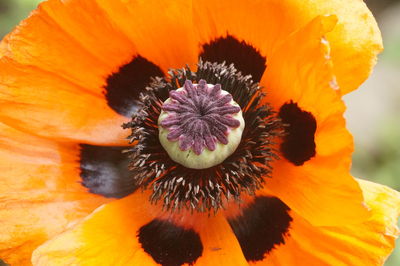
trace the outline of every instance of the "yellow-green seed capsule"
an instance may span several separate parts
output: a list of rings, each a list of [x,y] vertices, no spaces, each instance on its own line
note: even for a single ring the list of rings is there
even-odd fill
[[[203,80],[200,80],[198,84],[194,84],[190,81],[186,81],[183,87],[175,91],[170,91],[170,97],[163,104],[161,113],[158,120],[160,142],[172,160],[188,168],[199,169],[203,169],[212,167],[221,163],[234,152],[240,143],[245,124],[240,107],[237,103],[233,101],[232,96],[226,91],[222,90],[219,84],[214,85],[208,84]]]

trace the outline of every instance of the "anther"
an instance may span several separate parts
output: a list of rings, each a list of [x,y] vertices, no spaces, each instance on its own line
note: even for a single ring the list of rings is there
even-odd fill
[[[241,109],[237,103],[233,101],[231,94],[221,88],[220,84],[213,85],[208,83],[204,80],[200,80],[197,84],[193,84],[191,81],[187,80],[182,88],[176,90],[170,91],[168,99],[163,104],[161,112],[158,121],[160,142],[172,160],[188,168],[199,169],[205,169],[220,164],[235,151],[240,142],[245,125]]]

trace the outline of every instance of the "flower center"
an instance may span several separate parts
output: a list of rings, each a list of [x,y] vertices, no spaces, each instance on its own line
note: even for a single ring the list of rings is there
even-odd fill
[[[216,165],[222,162],[235,151],[240,142],[245,123],[242,114],[241,109],[237,103],[233,101],[232,95],[221,89],[221,84],[210,85],[203,79],[194,85],[190,80],[186,80],[183,87],[169,92],[170,97],[163,103],[161,112],[158,121],[160,142],[171,158],[172,160],[189,168],[198,169],[205,169]]]
[[[244,76],[231,65],[199,61],[197,71],[192,71],[188,66],[184,69],[171,70],[168,78],[156,77],[140,96],[139,108],[129,123],[124,124],[124,128],[131,128],[130,143],[136,143],[128,152],[130,161],[129,168],[136,187],[148,188],[152,190],[150,201],[154,203],[161,201],[166,210],[216,211],[224,207],[229,200],[240,203],[242,194],[252,195],[264,185],[266,178],[270,177],[272,169],[271,163],[276,157],[275,138],[281,137],[283,133],[282,123],[270,106],[261,102],[264,96],[259,85],[251,80],[251,76]]]

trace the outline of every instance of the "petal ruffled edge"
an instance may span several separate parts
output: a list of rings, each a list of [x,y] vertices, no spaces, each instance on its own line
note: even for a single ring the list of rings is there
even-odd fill
[[[77,145],[62,145],[53,141],[29,135],[0,123],[0,228],[0,257],[12,265],[29,265],[32,251],[44,242],[60,233],[89,214],[96,208],[109,200],[89,193],[80,183],[79,164],[75,153],[79,151]]]
[[[176,215],[166,212],[161,212],[160,206],[150,204],[148,200],[149,192],[142,193],[138,192],[125,198],[100,207],[82,222],[51,240],[47,242],[34,251],[31,262],[35,265],[95,265],[99,263],[103,265],[157,265],[156,260],[160,261],[160,257],[168,261],[165,248],[170,252],[169,256],[182,262],[186,259],[193,259],[185,262],[197,265],[247,265],[239,245],[230,228],[224,216],[220,214],[210,217],[206,214],[175,213]],[[160,229],[153,223],[161,224],[166,222],[166,226],[162,225],[166,230],[156,234],[142,235],[143,229],[151,224],[153,229]],[[190,231],[192,236],[199,236],[198,240],[192,237],[193,242],[187,243],[188,247],[179,245],[185,236],[184,230]],[[172,236],[168,229],[181,232]],[[147,243],[153,243],[154,250],[150,250]],[[176,239],[177,243],[163,243],[167,240],[172,241]],[[186,252],[186,247],[187,249],[194,252]],[[190,254],[187,258],[181,257]]]
[[[284,1],[276,0],[256,1],[258,2],[243,0],[230,2],[230,8],[226,8],[226,3],[205,0],[194,2],[195,12],[195,17],[206,17],[199,20],[199,26],[196,30],[200,43],[207,43],[214,39],[230,34],[253,45],[264,56],[269,57],[281,40],[302,27],[318,16],[333,15],[338,18],[338,23],[326,36],[332,47],[332,60],[334,64],[334,71],[337,78],[341,93],[345,94],[358,88],[369,76],[377,60],[377,56],[383,49],[381,33],[372,14],[364,2],[359,0],[331,0],[327,1],[315,0],[292,0]],[[248,18],[248,14],[253,15]]]
[[[220,215],[212,217],[202,214],[171,215],[170,213],[161,213],[159,208],[145,201],[148,195],[139,193],[98,208],[92,215],[74,227],[42,245],[33,254],[32,261],[34,265],[63,264],[70,264],[91,265],[100,261],[105,265],[125,264],[152,265],[157,265],[140,241],[140,230],[156,219],[160,219],[177,225],[184,229],[194,229],[200,236],[203,247],[203,253],[192,264],[197,265],[219,265],[218,263],[233,265],[257,264],[262,265],[292,265],[300,263],[304,265],[381,265],[392,250],[394,245],[394,241],[398,234],[397,223],[397,218],[400,212],[400,193],[384,186],[365,181],[359,180],[365,196],[367,205],[370,209],[372,214],[368,220],[360,223],[331,227],[317,227],[310,224],[294,211],[288,211],[291,218],[289,230],[284,236],[284,241],[277,245],[265,255],[265,259],[261,261],[245,261],[238,243],[224,217]],[[162,239],[157,239],[159,234],[151,234],[153,247],[162,246]],[[198,244],[190,242],[192,246]],[[229,216],[236,215],[230,212]]]
[[[304,27],[287,37],[269,58],[269,65],[260,83],[266,88],[267,95],[265,99],[269,102],[278,110],[292,102],[296,104],[301,111],[309,113],[315,119],[316,127],[312,142],[315,144],[315,156],[307,157],[302,164],[297,164],[289,159],[284,154],[280,154],[281,159],[274,162],[272,178],[266,178],[265,192],[276,196],[314,225],[334,225],[345,224],[349,220],[356,222],[368,218],[368,213],[363,204],[362,192],[350,173],[351,154],[353,150],[353,138],[347,130],[343,116],[345,106],[338,91],[335,86],[335,79],[330,53],[330,45],[324,36],[335,27],[338,19],[334,16],[320,16],[315,18]],[[330,214],[333,210],[336,214],[333,218]],[[348,208],[341,208],[345,203]],[[300,133],[305,129],[300,128]]]
[[[388,187],[378,184],[363,180],[358,180],[363,192],[365,198],[366,204],[370,210],[371,214],[369,219],[360,223],[339,226],[319,227],[314,226],[305,220],[295,212],[290,212],[293,219],[288,235],[285,239],[285,244],[279,246],[266,256],[265,260],[255,265],[298,265],[299,261],[303,265],[383,265],[385,261],[392,251],[394,247],[396,238],[400,235],[397,225],[398,218],[400,214],[400,193]]]

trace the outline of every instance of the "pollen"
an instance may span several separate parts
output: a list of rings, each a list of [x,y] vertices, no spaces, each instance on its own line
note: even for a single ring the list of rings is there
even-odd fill
[[[235,151],[240,143],[245,124],[240,106],[233,99],[232,95],[226,91],[222,89],[220,84],[213,85],[208,83],[204,80],[199,80],[198,84],[194,84],[188,79],[180,89],[170,91],[168,99],[163,103],[161,112],[158,120],[159,134],[160,142],[172,160],[186,167],[194,169],[203,169],[211,167],[221,163]]]

